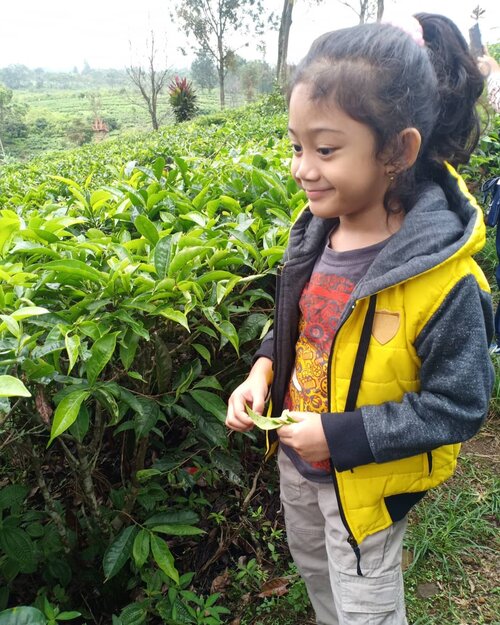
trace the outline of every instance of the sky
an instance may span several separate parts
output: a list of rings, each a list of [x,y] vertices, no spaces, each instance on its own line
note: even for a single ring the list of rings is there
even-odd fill
[[[193,56],[182,56],[178,47],[189,49],[186,38],[170,16],[174,0],[87,0],[83,3],[64,0],[3,0],[0,15],[0,67],[16,64],[56,71],[72,70],[75,66],[81,70],[85,61],[93,68],[122,68],[130,64],[144,49],[148,34],[154,30],[157,43],[167,41],[164,51],[168,66],[178,68],[189,67]],[[357,20],[355,13],[338,0],[324,0],[320,7],[305,0],[296,0],[289,45],[289,62],[296,62],[304,56],[313,39],[326,31],[355,24]],[[453,19],[465,34],[473,22],[470,16],[473,8],[479,4],[487,13],[480,23],[484,43],[500,42],[500,2],[496,0],[385,0],[386,15],[397,13],[408,15],[420,11],[441,13]],[[266,36],[265,54],[252,47],[242,49],[237,52],[247,58],[264,58],[271,64],[276,64],[277,30]],[[283,0],[264,0],[266,8],[280,14]],[[357,5],[357,0],[352,0],[352,5]]]

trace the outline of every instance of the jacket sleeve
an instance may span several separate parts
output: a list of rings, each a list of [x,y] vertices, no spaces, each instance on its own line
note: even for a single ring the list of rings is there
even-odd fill
[[[252,365],[259,358],[263,356],[273,360],[273,329],[267,333],[258,349],[254,355],[252,361]]]
[[[469,275],[456,284],[417,338],[415,345],[421,364],[420,376],[421,386],[420,391],[405,394],[400,402],[391,401],[377,405],[367,405],[352,413],[321,415],[333,463],[338,470],[344,470],[372,462],[385,462],[429,451],[442,445],[461,442],[470,438],[478,431],[487,413],[494,380],[494,373],[488,349],[493,333],[493,317],[490,296],[480,289],[474,277]]]

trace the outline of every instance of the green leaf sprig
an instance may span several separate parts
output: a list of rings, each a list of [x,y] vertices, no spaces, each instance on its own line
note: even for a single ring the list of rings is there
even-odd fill
[[[253,421],[256,426],[263,430],[273,430],[292,423],[298,422],[290,416],[290,412],[287,410],[283,411],[280,417],[266,417],[257,413],[246,403],[245,408],[248,415]]]

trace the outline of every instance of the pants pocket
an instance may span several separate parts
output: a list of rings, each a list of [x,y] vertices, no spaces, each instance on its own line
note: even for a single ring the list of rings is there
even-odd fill
[[[341,608],[345,625],[403,625],[407,622],[404,613],[404,605],[402,596],[403,590],[401,575],[398,570],[393,572],[375,577],[354,576],[340,573],[340,590]]]
[[[302,477],[293,464],[283,451],[280,450],[278,457],[278,465],[280,473],[280,493],[281,499],[284,504],[296,501],[301,498],[301,487]]]

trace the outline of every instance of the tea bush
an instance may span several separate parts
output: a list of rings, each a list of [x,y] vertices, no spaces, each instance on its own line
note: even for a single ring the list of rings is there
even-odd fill
[[[76,608],[90,621],[94,610],[124,624],[148,622],[155,618],[188,623],[218,623],[225,609],[217,605],[217,592],[202,596],[193,591],[192,555],[202,548],[213,500],[221,483],[242,489],[240,451],[231,448],[224,425],[226,396],[247,364],[253,343],[269,329],[274,272],[284,250],[291,221],[304,204],[304,197],[288,174],[288,148],[281,139],[283,117],[263,120],[250,110],[246,115],[228,114],[224,124],[197,123],[122,142],[111,142],[42,158],[22,167],[4,166],[0,187],[0,352],[2,479],[0,494],[0,573],[6,581],[0,607],[56,600],[64,609]]]

